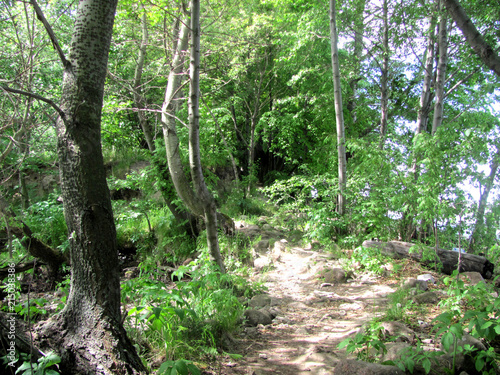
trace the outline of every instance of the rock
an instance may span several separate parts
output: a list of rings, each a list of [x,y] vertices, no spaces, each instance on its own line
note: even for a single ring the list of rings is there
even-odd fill
[[[383,356],[381,361],[383,362],[387,361],[391,361],[395,362],[402,359],[402,358],[407,356],[407,353],[408,349],[412,346],[408,343],[406,342],[393,342],[395,343],[389,342],[391,343],[386,343],[386,347],[387,351]]]
[[[428,290],[428,288],[427,281],[423,280],[413,279],[415,278],[410,278],[404,281],[402,288],[405,289],[410,289],[415,288],[419,290],[424,291]]]
[[[381,325],[384,329],[384,334],[385,338],[396,337],[399,342],[403,341],[406,342],[411,342],[415,339],[416,333],[401,322],[394,321],[392,322],[382,322]]]
[[[331,283],[329,284],[340,283],[345,283],[347,280],[347,276],[345,271],[341,268],[335,268],[331,269],[326,269],[321,272],[321,276],[323,277],[325,283]]]
[[[317,250],[321,247],[321,243],[319,241],[315,240],[307,244],[304,248],[306,250]]]
[[[436,293],[432,291],[428,291],[421,294],[416,295],[411,299],[417,304],[434,304],[438,302],[439,302],[439,298],[437,294]]]
[[[303,249],[297,247],[293,247],[295,248],[290,249],[291,252],[297,255],[302,258],[306,258],[311,256],[315,254],[315,253],[311,251],[307,251]]]
[[[260,295],[256,295],[248,302],[248,306],[254,308],[260,308],[268,306],[272,305],[271,304],[271,298],[272,297],[267,294],[258,294]]]
[[[425,274],[417,276],[417,280],[422,280],[428,282],[426,283],[431,283],[435,285],[436,284],[436,280],[434,278],[431,274]]]
[[[265,239],[267,240],[262,240],[257,243],[253,246],[253,249],[255,253],[261,255],[265,255],[267,252],[269,248],[269,240]]]
[[[271,259],[266,256],[263,256],[256,258],[253,263],[254,269],[258,271],[259,271],[267,267],[270,267],[272,263],[271,260]]]
[[[281,255],[286,249],[286,245],[287,241],[284,239],[281,240],[276,242],[275,241],[273,248],[271,252],[271,257],[275,263],[281,259]]]
[[[405,375],[405,372],[401,370],[395,366],[387,366],[378,364],[359,361],[353,360],[341,360],[334,369],[333,375]]]
[[[482,275],[478,272],[462,272],[464,273],[460,273],[460,277],[466,284],[475,285],[481,282],[485,283],[485,281]]]
[[[262,230],[267,231],[272,231],[275,229],[269,224],[265,223],[264,225],[263,223]]]
[[[249,309],[244,312],[244,316],[246,321],[246,325],[255,327],[260,324],[265,325],[273,324],[272,323],[274,316],[267,310],[263,308],[261,309]]]

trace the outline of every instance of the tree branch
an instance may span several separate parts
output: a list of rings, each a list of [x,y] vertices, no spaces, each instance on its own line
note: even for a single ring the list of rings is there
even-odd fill
[[[0,88],[5,91],[13,93],[27,96],[44,102],[48,104],[56,110],[63,120],[65,119],[65,114],[63,110],[59,107],[51,100],[37,94],[21,90],[11,88],[7,86],[6,86],[1,85]]]
[[[500,56],[494,51],[493,47],[488,44],[467,15],[465,11],[458,1],[459,0],[444,0],[445,7],[465,37],[468,43],[488,68],[494,72],[500,77]]]
[[[30,4],[31,3],[36,13],[37,17],[43,24],[50,38],[54,48],[57,51],[62,63],[65,68],[70,65],[70,62],[65,58],[64,53],[61,48],[56,37],[54,32],[52,28],[46,19],[41,9],[35,0],[30,0]]]

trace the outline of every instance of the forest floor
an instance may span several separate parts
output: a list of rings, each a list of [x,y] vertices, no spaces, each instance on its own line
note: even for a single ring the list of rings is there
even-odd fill
[[[227,357],[220,362],[217,369],[213,369],[213,374],[263,375],[268,374],[297,375],[315,375],[332,374],[335,365],[342,359],[355,357],[346,353],[345,349],[337,349],[338,344],[348,337],[352,337],[364,323],[384,314],[388,301],[387,296],[395,291],[400,285],[400,281],[406,277],[415,277],[420,273],[429,273],[419,269],[420,265],[407,263],[397,276],[377,277],[370,273],[360,274],[342,283],[326,284],[321,276],[322,270],[340,267],[338,260],[330,254],[291,246],[287,246],[280,256],[267,271],[256,271],[250,280],[264,283],[271,300],[269,308],[276,317],[271,324],[244,328],[235,335],[229,352],[243,355],[241,359],[233,360]]]

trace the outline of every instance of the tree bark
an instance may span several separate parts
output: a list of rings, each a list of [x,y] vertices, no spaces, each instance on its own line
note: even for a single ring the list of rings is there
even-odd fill
[[[164,169],[168,170],[168,164],[164,163],[154,156],[156,149],[154,140],[155,136],[147,115],[144,110],[147,106],[142,90],[142,76],[147,54],[147,46],[149,41],[147,17],[146,11],[143,6],[143,14],[141,20],[141,27],[142,35],[136,68],[134,73],[133,92],[134,106],[137,110],[138,119],[146,141],[149,151],[153,155],[152,162],[160,176],[163,180],[160,184],[160,189],[167,206],[178,223],[186,223],[185,228],[187,233],[194,237],[198,236],[197,219],[182,207],[174,203],[177,198],[175,191],[171,187],[170,175],[163,173]]]
[[[176,98],[182,84],[181,76],[183,71],[188,40],[188,33],[189,29],[185,22],[182,23],[179,33],[179,37],[173,59],[173,66],[169,76],[165,97],[162,109],[162,122],[169,168],[173,183],[180,198],[193,214],[204,219],[207,231],[207,244],[211,253],[223,274],[225,269],[219,249],[217,231],[217,213],[214,200],[207,188],[203,177],[199,149],[199,25],[199,1],[194,1],[190,4],[192,8],[191,21],[191,30],[193,37],[193,45],[191,55],[189,110],[189,155],[191,178],[193,182],[194,190],[189,183],[180,157],[180,147],[176,129]]]
[[[500,77],[500,56],[495,51],[492,46],[488,44],[467,15],[458,0],[443,0],[446,8],[453,19],[465,37],[468,43],[488,68]]]
[[[191,27],[192,40],[190,70],[190,91],[188,109],[189,107],[189,157],[191,176],[195,192],[203,207],[206,226],[208,247],[212,256],[218,265],[222,273],[225,273],[225,267],[220,253],[217,229],[217,213],[214,199],[206,185],[202,171],[200,152],[199,135],[200,130],[199,123],[200,116],[199,109],[199,90],[200,50],[200,0],[192,0]]]
[[[65,64],[61,104],[63,114],[57,122],[58,151],[63,201],[70,245],[69,251],[72,265],[70,291],[66,305],[62,312],[48,321],[39,331],[37,339],[41,347],[50,347],[56,350],[62,359],[60,368],[64,374],[137,374],[147,372],[121,324],[120,301],[120,286],[116,234],[101,147],[101,115],[109,50],[117,0],[81,0],[78,6],[69,57]]]
[[[343,215],[345,211],[346,166],[345,135],[342,98],[341,87],[339,63],[338,52],[338,39],[336,23],[336,7],[335,0],[330,0],[330,28],[331,50],[331,55],[333,76],[336,119],[337,141],[338,167],[339,190],[338,199],[338,206],[337,208],[339,215]]]
[[[388,106],[389,96],[388,85],[389,63],[389,30],[388,7],[387,0],[383,0],[383,22],[384,24],[382,41],[383,49],[383,59],[381,75],[381,110],[380,133],[381,140],[380,143],[381,147],[383,146],[387,131],[388,115]]]
[[[364,241],[362,246],[369,248],[377,248],[381,250],[382,255],[388,256],[395,259],[399,259],[410,258],[423,263],[429,263],[423,260],[423,255],[421,251],[410,253],[410,249],[416,244],[406,242],[398,241],[381,242],[375,241]],[[478,272],[486,279],[492,278],[494,266],[490,261],[483,257],[466,253],[461,253],[462,263],[459,272]],[[427,248],[431,252],[437,254],[439,260],[443,266],[442,271],[446,274],[450,274],[457,269],[459,258],[459,253],[454,251],[450,251],[442,249],[438,249],[436,253],[433,248]]]
[[[429,27],[428,31],[426,55],[424,70],[424,75],[423,86],[420,99],[420,105],[417,117],[417,125],[416,134],[418,135],[427,131],[427,125],[433,97],[432,96],[431,91],[434,69],[434,61],[435,45],[436,17],[432,11],[429,20]]]
[[[446,70],[448,62],[448,24],[443,2],[445,0],[439,0],[439,15],[438,50],[438,54],[439,58],[438,62],[436,75],[435,100],[433,121],[432,128],[432,136],[436,133],[437,129],[441,126],[443,120],[444,106],[444,90],[446,74]]]

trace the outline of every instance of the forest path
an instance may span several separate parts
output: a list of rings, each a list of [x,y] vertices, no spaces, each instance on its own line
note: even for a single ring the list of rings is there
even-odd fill
[[[347,356],[345,350],[337,350],[337,345],[348,336],[354,333],[366,322],[376,316],[381,315],[387,302],[387,295],[393,292],[397,285],[387,285],[391,280],[376,279],[366,276],[349,282],[325,285],[320,275],[321,271],[339,267],[339,261],[324,253],[289,246],[281,253],[279,258],[267,272],[256,272],[251,280],[263,282],[271,299],[271,307],[266,307],[277,316],[270,325],[245,328],[235,339],[233,351],[244,356],[240,359],[226,362],[219,373],[224,374],[262,375],[267,374],[298,375],[304,374],[315,375],[331,374],[337,362]]]

